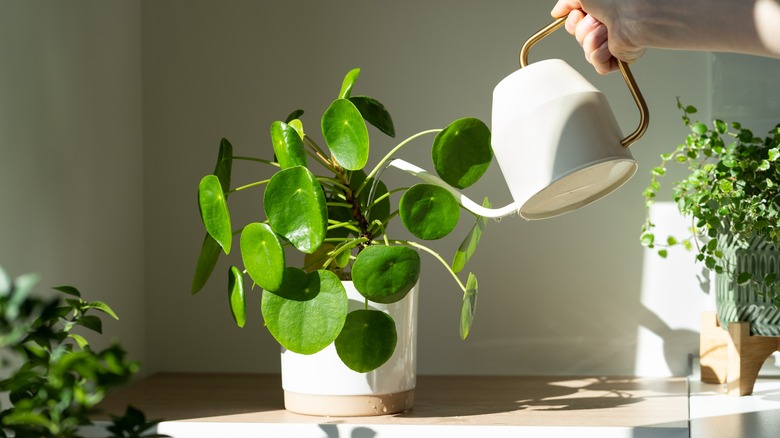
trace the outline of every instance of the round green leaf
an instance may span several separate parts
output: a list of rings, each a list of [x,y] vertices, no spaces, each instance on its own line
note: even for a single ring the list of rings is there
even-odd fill
[[[276,158],[282,169],[284,169],[295,166],[307,167],[307,160],[304,145],[299,134],[294,127],[283,122],[276,121],[271,126],[271,135],[273,147]]]
[[[344,169],[351,170],[361,169],[366,165],[369,154],[369,140],[367,128],[361,114],[352,102],[346,99],[336,99],[325,112],[321,120],[321,124],[323,135],[328,146],[335,159]]]
[[[355,288],[365,297],[372,301],[380,303],[391,303],[396,302],[404,298],[417,282],[419,278],[421,261],[418,253],[409,247],[396,246],[373,245],[364,249],[357,257],[353,266],[352,275]]]
[[[262,313],[267,327],[276,340],[286,349],[301,354],[312,354],[320,351],[334,341],[343,328],[348,309],[348,300],[345,289],[337,276],[330,271],[316,271],[308,274],[297,268],[287,267],[285,271],[282,286],[276,291],[264,291],[262,299]]]
[[[255,284],[266,290],[277,290],[281,285],[285,267],[285,253],[277,236],[267,224],[252,223],[247,225],[241,233],[240,242],[241,255],[247,272]]]
[[[335,345],[337,353],[346,366],[357,372],[363,373],[371,371],[379,367],[389,360],[395,349],[397,342],[397,334],[394,321],[390,316],[383,312],[375,310],[356,310],[348,314],[343,330],[336,340]]]
[[[226,254],[230,252],[232,237],[232,232],[229,213],[225,196],[223,192],[221,183],[218,177],[214,175],[207,175],[201,181],[199,185],[198,194],[199,207],[202,220],[206,230],[223,249]]]
[[[394,124],[388,110],[377,100],[367,96],[353,96],[348,99],[357,107],[364,119],[385,134],[391,137],[395,137],[395,133]]]
[[[437,135],[434,141],[432,149],[432,156],[436,172],[444,181],[453,186],[461,189],[471,186],[485,173],[491,163],[493,156],[491,145],[491,133],[487,126],[480,120],[473,118],[464,118],[455,121]]]
[[[475,314],[477,302],[478,284],[476,276],[472,273],[469,274],[462,302],[460,322],[460,333],[461,339],[466,339],[472,326]]]
[[[232,315],[238,327],[244,327],[246,320],[246,301],[243,283],[243,276],[241,271],[235,266],[231,266],[229,272],[228,291],[231,310]]]
[[[428,184],[416,184],[406,191],[399,201],[399,213],[403,224],[410,232],[420,239],[431,240],[439,239],[450,233],[457,224],[460,212],[460,207],[453,195],[444,188]]]
[[[291,242],[297,249],[305,253],[312,253],[318,248],[325,238],[327,223],[327,210],[325,196],[323,191],[315,176],[307,169],[303,167],[292,167],[277,172],[271,179],[267,185],[264,197],[264,209],[272,230]]]

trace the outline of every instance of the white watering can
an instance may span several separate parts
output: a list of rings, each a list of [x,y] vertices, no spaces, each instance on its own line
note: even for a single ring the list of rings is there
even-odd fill
[[[627,148],[645,133],[649,121],[647,106],[627,65],[618,60],[621,72],[639,109],[641,122],[633,134],[623,137],[605,96],[562,59],[550,59],[528,65],[527,60],[530,47],[563,25],[567,17],[556,20],[529,38],[520,51],[520,69],[503,79],[494,89],[492,117],[492,148],[514,201],[503,208],[491,209],[482,207],[434,175],[403,160],[394,160],[389,164],[449,190],[465,208],[483,217],[498,218],[515,214],[527,220],[551,218],[589,204],[616,190],[633,176],[638,166]]]

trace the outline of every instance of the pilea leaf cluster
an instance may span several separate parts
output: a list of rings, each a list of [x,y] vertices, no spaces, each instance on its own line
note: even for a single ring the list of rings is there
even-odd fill
[[[683,105],[678,98],[677,107],[683,112],[682,121],[691,131],[675,150],[661,155],[661,164],[653,169],[650,185],[643,192],[647,213],[640,240],[644,246],[656,249],[661,258],[667,256],[668,248],[679,245],[691,250],[695,248],[697,260],[711,270],[732,276],[736,285],[754,282],[778,303],[780,286],[776,273],[768,273],[762,278],[755,278],[751,272],[739,272],[729,266],[721,245],[726,239],[748,241],[757,236],[777,246],[780,239],[780,124],[763,137],[756,136],[740,123],[714,120],[711,126],[690,119],[690,115],[697,113],[696,107]],[[657,238],[648,212],[661,188],[660,181],[667,172],[667,167],[674,163],[688,167],[687,177],[673,184],[673,198],[680,213],[691,218],[690,236],[668,236],[664,239]]]
[[[460,246],[451,264],[430,248],[417,241],[390,238],[385,231],[396,216],[411,234],[422,241],[441,239],[453,232],[460,218],[461,206],[449,190],[425,183],[390,190],[380,178],[391,157],[418,137],[436,134],[430,149],[434,167],[441,179],[460,190],[474,184],[486,171],[493,159],[489,128],[476,118],[460,118],[443,129],[424,130],[399,143],[369,169],[369,123],[390,138],[395,138],[395,127],[387,108],[375,98],[351,94],[361,70],[348,71],[337,98],[331,103],[318,122],[322,141],[315,140],[314,129],[303,123],[301,109],[270,125],[270,147],[262,157],[235,156],[230,141],[221,140],[215,170],[201,180],[198,190],[199,211],[206,231],[192,284],[193,294],[203,288],[222,253],[229,254],[237,234],[243,267],[231,266],[227,277],[230,309],[237,325],[242,328],[247,320],[246,295],[256,284],[262,291],[262,314],[266,328],[284,348],[300,354],[314,354],[334,342],[339,357],[350,368],[361,373],[376,369],[389,359],[395,348],[397,337],[394,321],[386,314],[371,308],[370,303],[390,304],[404,299],[419,280],[421,265],[420,250],[431,255],[449,271],[462,292],[460,335],[465,339],[471,329],[477,297],[477,278],[470,272],[465,285],[457,277],[475,251],[487,221],[476,216],[474,227]],[[261,206],[264,216],[237,229],[232,225],[228,200],[264,186]],[[276,168],[271,178],[231,189],[232,165],[239,160]],[[365,309],[348,313],[348,300],[342,281],[351,280],[365,299]],[[304,254],[302,266],[291,266],[286,255],[293,250]]]

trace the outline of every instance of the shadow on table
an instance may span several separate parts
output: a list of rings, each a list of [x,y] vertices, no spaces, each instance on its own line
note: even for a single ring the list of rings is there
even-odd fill
[[[430,376],[418,383],[414,409],[396,416],[412,418],[448,416],[471,416],[522,411],[532,411],[543,412],[612,409],[642,402],[646,398],[633,395],[631,391],[644,390],[663,392],[669,392],[668,384],[662,380],[621,379],[597,377],[530,377],[532,378],[482,377],[477,379],[461,378],[458,385],[446,387],[443,383],[453,381]]]

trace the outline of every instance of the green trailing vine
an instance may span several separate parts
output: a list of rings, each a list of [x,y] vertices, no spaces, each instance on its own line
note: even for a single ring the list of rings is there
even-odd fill
[[[653,169],[650,185],[643,192],[647,214],[641,235],[641,244],[656,251],[662,257],[667,257],[669,247],[679,246],[696,251],[696,260],[715,272],[729,274],[737,284],[755,283],[780,304],[780,286],[777,275],[771,271],[762,278],[755,278],[752,272],[737,272],[729,266],[721,245],[729,238],[745,241],[757,236],[772,244],[780,243],[780,135],[780,124],[763,137],[758,136],[738,122],[715,121],[710,125],[690,119],[697,111],[696,107],[683,105],[678,98],[677,107],[683,112],[682,121],[691,130],[684,142],[673,151],[661,155],[661,164]],[[673,183],[673,199],[679,211],[691,220],[690,234],[686,236],[669,236],[660,239],[655,234],[649,211],[661,189],[661,182],[671,164],[687,167],[687,177]]]

